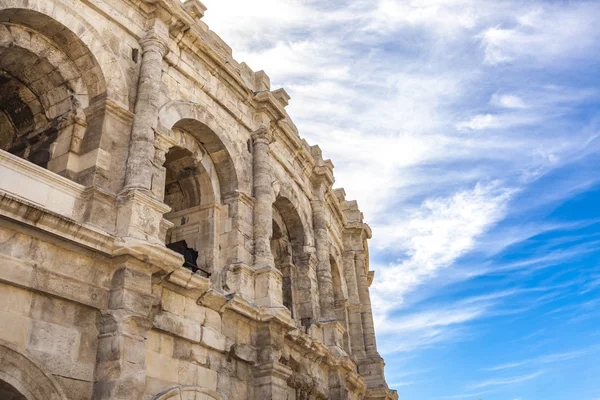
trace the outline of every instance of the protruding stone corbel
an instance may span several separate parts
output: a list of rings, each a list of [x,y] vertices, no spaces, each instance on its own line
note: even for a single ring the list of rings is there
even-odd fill
[[[183,7],[190,16],[198,23],[203,17],[205,12],[206,12],[207,8],[201,1],[197,0],[184,0]]]

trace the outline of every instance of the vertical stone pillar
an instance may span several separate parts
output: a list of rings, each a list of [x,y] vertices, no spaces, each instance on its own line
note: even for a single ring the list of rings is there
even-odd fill
[[[316,199],[311,202],[313,214],[313,226],[314,230],[317,260],[317,274],[319,290],[320,314],[321,321],[328,321],[335,320],[334,296],[332,276],[329,254],[329,243],[327,217],[325,202],[325,193],[326,187],[320,178],[315,189],[315,195]]]
[[[144,392],[146,371],[145,362],[145,340],[152,323],[149,317],[152,306],[153,298],[151,294],[151,273],[144,271],[138,260],[123,260],[112,278],[108,309],[103,311],[100,319],[97,355],[97,363],[93,393],[93,400],[124,400],[142,398]]]
[[[360,298],[359,296],[355,262],[355,251],[345,251],[343,260],[344,266],[344,273],[346,278],[349,298],[349,333],[352,349],[352,353],[360,359],[364,358],[366,354],[365,350],[364,337],[362,322]]]
[[[160,19],[154,18],[142,42],[142,57],[133,124],[131,133],[125,180],[125,186],[118,197],[116,236],[132,238],[136,240],[146,241],[159,245],[163,245],[161,237],[164,230],[163,215],[171,209],[158,199],[152,189],[152,180],[155,173],[154,163],[156,154],[155,149],[155,131],[157,127],[163,57],[167,53],[168,26]]]
[[[376,355],[378,356],[376,345],[375,332],[371,304],[366,267],[366,255],[362,252],[356,254],[355,261],[359,296],[362,309],[362,321],[364,337],[364,345],[367,356]]]
[[[254,206],[254,222],[253,226],[255,283],[255,301],[257,305],[266,307],[283,308],[282,289],[282,273],[275,268],[274,259],[271,250],[272,227],[274,195],[272,185],[273,178],[269,147],[272,139],[272,135],[268,127],[263,126],[252,133],[253,145],[253,185],[255,201]]]
[[[269,145],[272,139],[271,133],[267,127],[261,127],[252,133],[253,145],[253,185],[255,201],[254,208],[254,265],[259,268],[268,266],[273,268],[274,264],[274,259],[271,251],[270,242],[272,235],[272,223],[273,215],[272,210],[274,199],[272,184],[272,175],[269,151]]]
[[[256,400],[270,400],[289,399],[290,388],[287,381],[294,374],[291,369],[280,362],[283,347],[285,346],[285,328],[277,323],[268,322],[258,326],[257,331],[257,339],[258,357],[257,364],[253,369],[254,394],[253,398]]]
[[[142,40],[142,56],[135,109],[125,181],[125,187],[129,189],[135,188],[149,190],[151,189],[152,179],[154,169],[152,163],[154,156],[154,132],[157,127],[163,59],[169,49],[165,43],[168,36],[168,28],[164,22],[156,18]]]

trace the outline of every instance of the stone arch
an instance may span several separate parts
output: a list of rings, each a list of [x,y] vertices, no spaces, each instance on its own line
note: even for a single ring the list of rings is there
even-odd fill
[[[18,23],[39,32],[60,46],[61,50],[68,54],[78,67],[85,70],[83,76],[91,98],[102,98],[104,94],[110,99],[124,108],[129,109],[129,96],[127,83],[123,72],[117,58],[96,29],[81,16],[72,10],[72,6],[67,6],[58,1],[48,0],[4,0],[0,9],[0,22]]]
[[[205,107],[198,104],[185,101],[171,101],[162,107],[159,113],[159,129],[170,131],[175,125],[189,132],[206,149],[214,164],[218,175],[223,196],[233,193],[239,189],[238,175],[233,158],[236,146],[223,127],[217,123],[216,118],[207,111]]]
[[[90,96],[82,72],[72,59],[61,49],[44,35],[35,30],[23,25],[14,24],[12,18],[10,23],[0,21],[0,115],[0,148],[26,159],[38,165],[67,176],[68,157],[78,153],[87,125],[84,110],[89,104]],[[0,10],[0,18],[4,15],[4,11]]]
[[[39,100],[44,106],[49,118],[53,118],[61,115],[61,110],[50,102],[49,97],[57,98],[75,103],[78,108],[86,108],[89,104],[88,86],[84,82],[84,77],[74,62],[70,59],[66,53],[37,31],[24,26],[4,23],[0,23],[0,51],[2,58],[1,67],[14,75],[21,75],[23,81],[31,87],[33,91],[39,95]],[[43,68],[37,68],[52,71],[44,80],[33,72],[31,66],[35,63],[45,64]],[[45,90],[48,84],[48,80],[56,81],[55,88],[60,89],[61,93],[49,93]],[[20,68],[23,72],[19,74],[10,69]]]
[[[276,242],[281,238],[274,236],[271,242],[271,249],[274,254],[277,268],[281,270],[283,277],[282,285],[284,304],[290,309],[293,317],[303,323],[310,324],[315,314],[316,299],[313,273],[315,259],[314,253],[309,250],[311,246],[307,223],[303,216],[299,198],[289,185],[276,182],[274,190],[276,194],[273,206],[273,231],[274,235],[285,231],[288,237],[282,239],[290,242],[291,251],[289,263],[282,265],[277,265],[278,260],[283,258],[276,252],[281,250],[281,243]],[[284,224],[284,228],[277,227]]]
[[[45,372],[41,366],[37,363],[18,350],[12,345],[4,341],[0,341],[0,380],[5,382],[21,394],[28,400],[67,400],[67,398],[59,385],[51,375]]]
[[[348,299],[348,292],[347,283],[345,277],[343,273],[343,268],[341,262],[341,254],[338,248],[332,245],[330,248],[330,256],[329,254],[331,269],[332,277],[334,288],[334,301],[344,301]]]
[[[171,144],[170,149],[176,147],[187,150],[194,159],[197,160],[197,165],[201,170],[198,184],[203,194],[199,201],[198,205],[204,205],[216,203],[221,204],[222,202],[220,182],[216,168],[211,158],[207,156],[208,152],[189,132],[173,127],[169,133],[169,137]]]
[[[225,131],[196,106],[187,103],[173,102],[174,107],[166,106],[159,112],[160,118],[158,145],[169,148],[165,158],[164,170],[165,202],[174,209],[164,217],[172,226],[165,231],[165,243],[170,248],[183,254],[189,268],[193,271],[208,277],[222,269],[222,264],[220,247],[221,221],[227,217],[227,208],[223,206],[223,195],[237,190],[238,186],[237,176],[232,156],[226,145],[229,141]],[[158,186],[161,180],[157,179]]]
[[[276,182],[276,199],[275,204],[280,206],[280,211],[284,211],[289,217],[290,222],[294,222],[295,226],[292,228],[301,227],[302,239],[298,238],[299,243],[303,246],[311,246],[313,245],[308,227],[309,225],[306,214],[302,212],[301,202],[298,195],[289,184]],[[300,230],[298,230],[298,236],[300,236]],[[298,249],[303,251],[305,249]]]
[[[158,394],[151,399],[154,400],[186,400],[190,399],[199,400],[222,400],[222,398],[217,391],[191,386],[179,386],[170,388]]]

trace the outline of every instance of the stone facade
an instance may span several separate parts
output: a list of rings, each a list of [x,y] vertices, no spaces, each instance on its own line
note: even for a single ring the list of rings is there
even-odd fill
[[[369,294],[373,273],[369,271],[367,240],[372,236],[355,201],[346,200],[343,189],[333,189],[333,164],[300,137],[285,109],[290,98],[283,89],[271,90],[268,76],[232,59],[230,48],[201,21],[206,7],[196,0],[0,0],[0,398],[37,400],[214,399],[398,399],[384,381],[384,363],[377,350]]]

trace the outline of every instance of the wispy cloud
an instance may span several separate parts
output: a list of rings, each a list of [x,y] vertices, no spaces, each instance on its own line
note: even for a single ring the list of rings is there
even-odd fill
[[[470,386],[471,389],[483,388],[492,386],[509,385],[515,384],[523,382],[534,379],[545,373],[545,371],[538,371],[533,373],[524,375],[510,377],[504,378],[496,378],[485,380],[481,382],[471,385]]]
[[[485,370],[492,371],[498,371],[522,367],[532,365],[543,365],[563,361],[570,360],[587,354],[594,349],[588,349],[566,352],[543,355],[538,357],[528,359],[516,362],[509,363],[503,364],[488,368]]]

